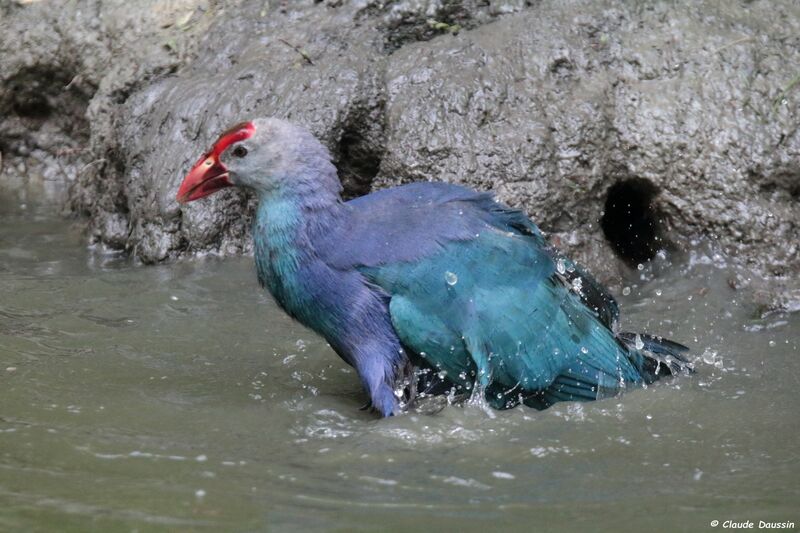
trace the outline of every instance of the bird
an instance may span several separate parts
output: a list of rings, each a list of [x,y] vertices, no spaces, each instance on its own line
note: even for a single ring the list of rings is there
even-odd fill
[[[478,398],[493,409],[507,409],[521,404],[541,410],[561,401],[588,401],[617,396],[626,389],[651,384],[662,377],[693,371],[686,346],[659,336],[619,331],[619,307],[613,296],[588,271],[553,247],[525,213],[497,201],[492,194],[444,182],[417,182],[380,190],[346,201],[342,197],[343,189],[329,150],[304,127],[270,116],[242,122],[221,133],[215,143],[193,165],[177,191],[176,200],[183,205],[232,186],[250,190],[258,197],[252,232],[257,279],[287,314],[321,336],[345,362],[354,368],[369,399],[367,406],[383,418],[404,413],[422,397],[448,394],[451,398]]]

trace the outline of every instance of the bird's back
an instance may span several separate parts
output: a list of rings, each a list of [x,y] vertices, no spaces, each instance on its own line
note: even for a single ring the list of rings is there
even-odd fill
[[[537,228],[524,214],[495,202],[491,196],[452,185],[419,183],[378,192],[349,202],[349,221],[322,246],[324,260],[342,269],[357,269],[378,290],[388,297],[392,323],[401,341],[418,363],[434,368],[458,390],[466,392],[476,383],[484,388],[489,401],[496,407],[508,407],[522,401],[540,408],[560,400],[588,400],[616,393],[628,384],[642,383],[645,358],[611,330],[618,313],[615,301],[593,278],[548,246]]]

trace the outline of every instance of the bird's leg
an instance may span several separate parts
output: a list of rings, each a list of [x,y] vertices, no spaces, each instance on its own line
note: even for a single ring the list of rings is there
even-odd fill
[[[362,376],[362,380],[367,391],[370,397],[370,407],[378,411],[383,417],[393,416],[400,413],[399,402],[395,396],[393,388],[383,380],[379,381],[374,380],[371,374],[366,376]]]
[[[405,353],[399,346],[398,342],[380,339],[373,339],[360,342],[352,359],[364,387],[370,398],[371,407],[378,411],[383,417],[400,414],[401,410],[400,403],[394,389],[397,378],[398,370],[404,366],[400,362],[405,360]]]

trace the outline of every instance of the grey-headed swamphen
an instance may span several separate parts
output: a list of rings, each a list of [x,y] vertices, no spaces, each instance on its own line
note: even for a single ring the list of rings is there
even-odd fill
[[[484,394],[487,403],[501,410],[521,403],[542,409],[559,401],[585,401],[616,395],[626,387],[645,384],[690,368],[684,346],[656,336],[617,332],[618,308],[614,298],[591,275],[547,244],[537,226],[522,213],[495,201],[491,195],[444,183],[416,183],[379,191],[345,202],[340,195],[342,188],[328,150],[309,132],[284,120],[268,118],[241,123],[224,132],[188,173],[176,196],[180,202],[194,201],[230,185],[252,189],[260,198],[253,229],[257,277],[287,313],[322,336],[358,374],[374,408],[384,416],[397,415],[422,386],[429,392]]]

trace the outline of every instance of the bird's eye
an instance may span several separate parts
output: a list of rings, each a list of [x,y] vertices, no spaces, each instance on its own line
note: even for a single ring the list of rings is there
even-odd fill
[[[238,145],[233,149],[232,153],[235,157],[242,158],[246,156],[248,152],[246,148],[242,145]]]

